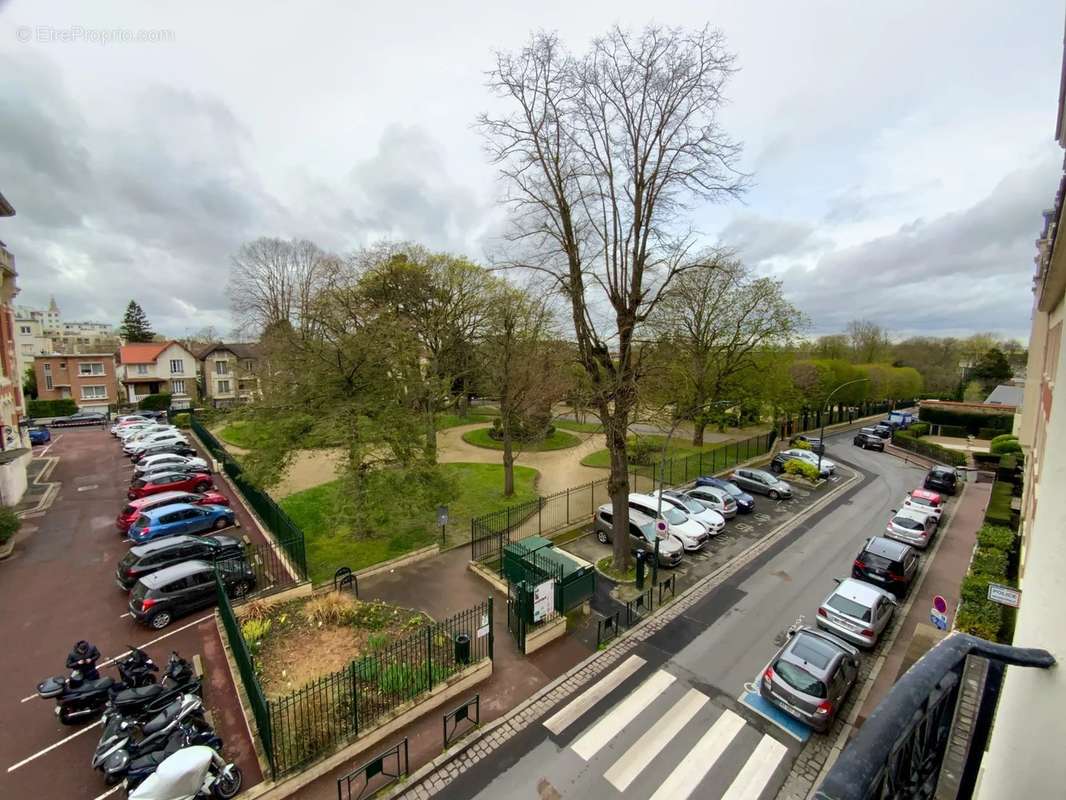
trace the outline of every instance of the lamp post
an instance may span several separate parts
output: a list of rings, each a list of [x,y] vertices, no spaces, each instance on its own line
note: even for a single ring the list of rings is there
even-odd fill
[[[821,475],[821,464],[825,446],[824,440],[825,418],[828,413],[831,398],[840,390],[848,386],[863,382],[868,382],[870,378],[860,378],[842,383],[831,391],[826,398],[825,404],[822,415],[819,442],[820,448],[818,454],[818,460],[817,467],[819,475]]]

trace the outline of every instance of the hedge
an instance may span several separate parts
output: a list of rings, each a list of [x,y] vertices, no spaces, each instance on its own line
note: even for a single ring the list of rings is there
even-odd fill
[[[912,435],[919,438],[928,434],[930,430],[930,426],[928,423],[920,422],[914,422],[905,430]]]
[[[29,400],[27,404],[27,413],[30,418],[67,416],[76,413],[78,409],[75,401],[71,398],[62,398],[64,399],[46,400]]]
[[[977,438],[989,440],[993,444],[999,441],[1003,441],[1013,439],[1015,440],[1019,437],[1010,433],[1003,433],[995,428],[983,428],[979,429]]]
[[[14,535],[19,529],[21,525],[21,519],[17,514],[13,508],[6,506],[0,506],[0,545],[6,544]]]
[[[173,421],[175,426],[179,428],[189,428],[191,424],[191,417],[189,412],[176,414]]]
[[[941,425],[939,429],[939,435],[948,437],[961,438],[965,438],[970,434],[967,428],[961,426],[947,425]]]
[[[170,408],[171,402],[171,395],[166,393],[161,393],[157,394],[150,394],[139,401],[138,406],[140,410],[166,410]]]
[[[1017,538],[1011,530],[986,524],[978,531],[976,548],[967,574],[960,586],[961,606],[956,616],[955,625],[958,630],[991,640],[1008,643],[1012,640],[1015,609],[992,602],[987,597],[989,582],[1015,586]]]
[[[791,475],[799,475],[814,482],[818,480],[820,476],[817,466],[801,459],[790,459],[784,463],[784,473]]]
[[[1016,441],[1019,439],[1016,435],[1008,433],[1009,434],[1000,434],[992,437],[990,441],[990,445],[994,445],[1002,442],[1009,441]]]
[[[1011,527],[1011,502],[1013,495],[1013,486],[1006,481],[996,480],[992,487],[991,496],[984,517],[985,524]]]
[[[955,466],[963,466],[966,462],[966,455],[960,451],[952,450],[931,442],[921,440],[913,436],[909,431],[901,430],[892,433],[892,443],[897,446],[927,457],[939,462]]]
[[[991,414],[972,412],[962,412],[925,406],[920,408],[920,420],[925,422],[947,426],[958,426],[966,429],[968,433],[977,434],[982,428],[1004,432],[1010,432],[1013,427],[1013,414]]]
[[[1016,439],[993,443],[989,448],[991,453],[998,454],[1019,453],[1023,451],[1020,444]]]

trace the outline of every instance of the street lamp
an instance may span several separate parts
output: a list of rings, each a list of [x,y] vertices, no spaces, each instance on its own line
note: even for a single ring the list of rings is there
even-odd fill
[[[825,419],[828,414],[830,401],[833,396],[840,390],[848,386],[863,382],[868,382],[871,378],[862,378],[844,382],[831,391],[826,398],[825,404],[822,415],[819,442],[820,446],[818,454],[818,459],[817,468],[820,476],[822,458],[825,448],[824,437],[825,423]]]

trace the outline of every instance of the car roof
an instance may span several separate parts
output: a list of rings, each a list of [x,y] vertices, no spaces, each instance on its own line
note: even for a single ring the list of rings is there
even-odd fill
[[[823,674],[848,651],[835,641],[810,628],[802,628],[792,637],[782,651],[781,656],[792,662],[808,668],[812,667]]]
[[[877,598],[888,596],[888,593],[868,583],[851,578],[842,580],[830,595],[839,595],[853,601],[871,607]]]
[[[168,582],[193,574],[213,569],[211,564],[203,560],[189,560],[164,568],[140,579],[148,589],[157,589]]]
[[[905,506],[897,511],[893,516],[893,519],[902,517],[924,522],[930,515],[929,511],[924,511],[917,508]]]
[[[941,495],[937,492],[928,490],[921,488],[919,488],[914,490],[910,493],[912,497],[917,497],[933,501],[942,501]]]
[[[950,474],[954,476],[956,474],[956,470],[953,467],[941,465],[935,465],[930,469],[930,473],[941,473]]]
[[[161,550],[165,550],[170,548],[201,541],[199,537],[184,535],[177,535],[163,538],[141,544],[135,545],[129,551],[138,557],[142,557]]]
[[[152,519],[162,515],[172,513],[179,510],[185,510],[200,507],[187,503],[173,503],[159,507],[143,510],[142,514]]]
[[[862,550],[866,552],[896,561],[900,560],[911,549],[909,545],[898,541],[879,536],[870,538]]]
[[[142,508],[146,506],[173,504],[179,498],[187,496],[191,492],[180,490],[168,490],[168,491],[150,495],[130,501],[129,504],[137,508]]]

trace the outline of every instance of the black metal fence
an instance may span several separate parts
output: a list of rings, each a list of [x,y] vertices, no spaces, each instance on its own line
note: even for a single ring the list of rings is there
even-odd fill
[[[492,564],[502,570],[502,552],[504,547],[512,542],[530,535],[542,535],[584,523],[594,516],[597,508],[610,501],[607,491],[607,478],[592,482],[471,519],[471,560]],[[634,467],[629,473],[630,491],[650,491],[660,486],[670,486],[687,483],[701,475],[717,473],[769,452],[776,438],[775,431],[743,440],[725,444],[715,450],[701,451],[682,458],[667,459],[658,464]]]
[[[370,797],[388,786],[398,781],[409,772],[409,755],[408,740],[405,736],[401,742],[337,780],[337,790],[338,800],[361,800]]]
[[[476,694],[460,706],[443,715],[443,744],[445,751],[455,739],[479,727],[480,723],[480,694]]]
[[[819,430],[823,423],[827,426],[842,423],[880,414],[886,414],[895,409],[908,408],[916,405],[917,400],[903,400],[897,401],[884,400],[874,402],[868,401],[852,406],[841,403],[832,405],[826,412],[821,409],[804,409],[794,416],[790,415],[781,420],[778,432],[782,438],[799,433]]]
[[[246,569],[254,579],[253,593],[257,596],[264,595],[284,590],[303,582],[304,578],[299,572],[292,568],[292,562],[283,542],[256,544],[246,541],[242,545],[241,555],[221,560],[220,563],[226,565],[228,569],[235,571],[240,568]],[[222,533],[229,534],[230,530]]]
[[[612,614],[602,619],[597,620],[597,650],[614,640],[621,633],[620,624],[620,618],[621,612],[616,611]]]

